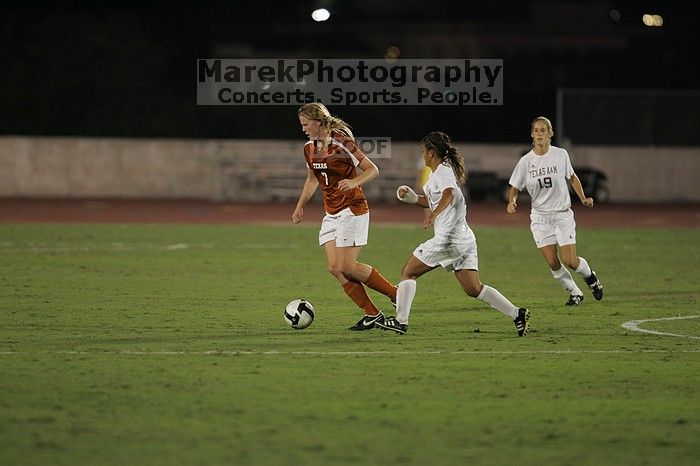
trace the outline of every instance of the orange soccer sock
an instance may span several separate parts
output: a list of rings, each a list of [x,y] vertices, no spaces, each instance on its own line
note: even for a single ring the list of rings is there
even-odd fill
[[[370,315],[377,315],[379,311],[372,302],[362,284],[356,282],[348,281],[342,285],[345,292],[358,306],[364,310],[365,314]]]
[[[365,285],[389,297],[392,301],[396,301],[397,291],[397,287],[390,282],[384,277],[381,274],[377,269],[373,268],[369,276],[365,282],[364,281]]]

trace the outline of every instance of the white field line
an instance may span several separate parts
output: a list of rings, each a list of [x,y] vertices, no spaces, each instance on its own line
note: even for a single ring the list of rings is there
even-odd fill
[[[181,351],[134,351],[130,350],[116,351],[71,351],[67,350],[51,351],[0,351],[0,355],[6,356],[13,355],[89,355],[166,356],[177,355],[195,356],[220,355],[224,356],[267,355],[302,355],[335,356],[392,355],[468,355],[478,356],[485,355],[530,355],[534,354],[547,355],[604,354],[671,353],[700,353],[700,349],[675,351],[661,350],[645,350],[556,350],[492,351],[261,351],[227,350]],[[639,327],[642,323],[670,320],[681,320],[698,318],[700,315],[637,320],[625,322],[621,326],[626,329],[634,331],[658,335],[671,336],[694,339],[700,339],[700,336],[693,336],[647,330]]]
[[[1,351],[0,355],[92,355],[157,356],[196,356],[219,355],[225,356],[266,355],[302,355],[335,356],[394,355],[465,355],[469,356],[512,355],[530,355],[534,354],[547,355],[605,354],[669,353],[700,353],[700,349],[695,350],[680,350],[676,351],[662,350],[560,350],[506,351],[261,351],[227,350],[183,351],[133,351],[129,350],[117,351]]]
[[[692,319],[700,317],[700,315],[694,315],[690,316],[668,317],[651,319],[635,320],[626,322],[621,325],[624,328],[632,331],[646,333],[656,335],[680,337],[681,338],[696,339],[700,340],[700,336],[695,336],[671,333],[644,329],[640,327],[641,324],[660,321],[681,320]]]
[[[78,252],[111,253],[143,251],[175,251],[191,249],[213,249],[218,244],[210,243],[179,243],[166,245],[154,243],[123,243],[119,242],[105,243],[65,244],[50,245],[46,243],[30,243],[26,245],[15,245],[11,242],[3,241],[0,245],[0,252],[5,253],[65,253]],[[240,250],[255,250],[296,249],[301,246],[297,244],[237,243],[236,248]]]

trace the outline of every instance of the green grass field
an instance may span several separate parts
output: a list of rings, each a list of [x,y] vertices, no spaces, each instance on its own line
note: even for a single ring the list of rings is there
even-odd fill
[[[420,279],[407,336],[376,330],[358,333],[346,331],[361,315],[326,270],[323,252],[316,244],[317,225],[287,227],[64,225],[0,225],[0,463],[11,465],[224,464],[247,465],[377,464],[700,465],[700,318],[643,323],[643,328],[682,336],[649,335],[621,328],[626,321],[697,315],[700,251],[697,230],[579,230],[579,251],[599,273],[607,295],[597,303],[586,289],[586,301],[574,310],[563,306],[566,296],[551,277],[527,230],[476,227],[482,281],[499,289],[516,304],[532,309],[531,334],[519,339],[509,319],[464,294],[451,274],[439,269]],[[415,246],[430,234],[417,228],[373,225],[361,258],[394,280]],[[288,329],[281,316],[285,303],[300,296],[313,302],[317,320],[306,331]],[[387,298],[371,294],[380,307],[391,312]]]

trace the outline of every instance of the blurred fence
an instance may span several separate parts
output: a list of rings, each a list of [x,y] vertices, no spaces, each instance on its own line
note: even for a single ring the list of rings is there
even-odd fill
[[[557,129],[556,140],[581,145],[627,145],[700,146],[700,91],[687,90],[613,89],[591,89],[561,88],[557,91]]]
[[[259,202],[294,201],[298,198],[306,173],[302,150],[304,141],[237,140],[117,139],[33,137],[1,137],[0,142],[0,197],[204,199]],[[700,148],[675,147],[595,146],[567,147],[576,170],[593,169],[606,174],[610,199],[614,202],[700,202]],[[489,190],[492,197],[498,199],[520,155],[529,149],[528,145],[457,144],[466,157],[472,189],[485,189],[480,198],[486,198]],[[374,158],[382,173],[365,187],[366,196],[375,200],[392,199],[398,184],[415,184],[420,156],[419,142],[394,142],[391,147],[391,158]]]

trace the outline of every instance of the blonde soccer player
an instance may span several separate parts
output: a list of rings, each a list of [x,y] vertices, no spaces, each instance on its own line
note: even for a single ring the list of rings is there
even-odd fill
[[[341,119],[332,115],[322,103],[311,103],[303,106],[297,111],[302,130],[310,139],[304,146],[304,155],[308,169],[305,183],[292,216],[293,224],[303,221],[304,207],[320,185],[325,213],[319,234],[319,244],[325,249],[328,271],[335,277],[351,300],[364,311],[364,315],[350,330],[358,331],[369,330],[384,319],[384,315],[375,305],[367,293],[365,285],[385,295],[394,303],[396,296],[396,287],[371,266],[358,261],[361,248],[368,243],[369,217],[368,203],[361,187],[376,177],[379,172],[377,167],[357,146],[349,125]]]
[[[603,287],[596,274],[585,259],[577,255],[576,246],[576,228],[567,181],[569,181],[580,201],[584,206],[593,207],[595,201],[590,197],[586,197],[581,182],[573,170],[569,155],[565,149],[551,145],[551,139],[554,133],[550,120],[541,116],[534,119],[531,125],[531,133],[533,148],[519,160],[509,180],[510,186],[507,213],[514,214],[517,209],[517,198],[519,191],[526,188],[531,198],[531,231],[537,247],[547,263],[554,278],[569,294],[566,306],[578,306],[584,299],[582,291],[576,284],[571,274],[562,263],[582,276],[597,301],[603,299]]]
[[[529,328],[530,311],[514,305],[496,289],[480,282],[476,238],[466,221],[466,202],[460,187],[465,178],[466,172],[463,156],[451,144],[449,136],[441,132],[431,132],[422,140],[422,153],[426,166],[430,167],[431,172],[423,189],[426,195],[419,195],[408,186],[400,186],[397,191],[397,197],[402,202],[429,209],[424,222],[424,228],[434,227],[434,237],[419,245],[403,267],[398,287],[396,317],[388,317],[376,325],[399,334],[405,334],[408,329],[408,319],[416,292],[418,278],[440,266],[453,273],[467,295],[479,299],[510,318],[515,325],[519,337],[525,335]]]

